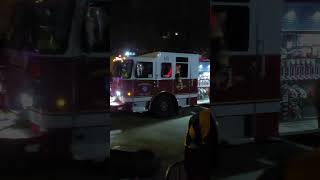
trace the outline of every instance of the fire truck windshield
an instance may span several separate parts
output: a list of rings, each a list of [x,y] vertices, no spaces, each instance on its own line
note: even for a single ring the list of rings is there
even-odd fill
[[[67,47],[70,28],[71,24],[73,9],[75,5],[75,1],[73,0],[64,1],[58,0],[35,0],[29,1],[23,0],[17,2],[16,5],[14,16],[12,20],[11,32],[9,36],[9,48],[17,49],[21,49],[43,53],[52,53],[56,54],[60,53],[64,53]]]
[[[125,61],[115,61],[113,66],[112,75],[114,77],[120,77],[126,79],[132,78],[131,77],[133,65],[133,61],[131,60],[127,60]]]

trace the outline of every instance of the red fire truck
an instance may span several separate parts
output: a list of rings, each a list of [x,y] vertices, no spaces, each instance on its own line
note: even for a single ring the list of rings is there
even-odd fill
[[[179,107],[185,107],[197,104],[198,98],[198,85],[199,69],[201,69],[202,76],[201,83],[203,85],[201,93],[202,102],[209,102],[202,99],[208,99],[208,95],[204,95],[209,92],[207,84],[210,84],[208,73],[210,70],[210,66],[209,61],[196,54],[165,52],[153,52],[136,57],[128,58],[119,56],[114,59],[110,96],[111,109],[115,111],[122,111],[141,112],[150,111],[155,115],[161,117],[169,116],[175,114],[178,110]]]
[[[211,7],[212,43],[211,47],[214,59],[210,58],[215,62],[219,62],[219,66],[213,66],[211,72],[211,79],[213,79],[212,94],[210,101],[213,114],[217,117],[220,125],[220,137],[230,142],[241,142],[240,140],[262,139],[279,134],[278,130],[280,114],[280,59],[281,19],[283,4],[282,0],[271,0],[267,1],[261,0],[239,0],[224,2],[215,0],[211,2]],[[214,48],[222,46],[224,41],[224,46],[220,50]]]
[[[14,2],[15,6],[7,42],[0,59],[5,61],[5,68],[4,72],[6,92],[6,109],[17,114],[20,119],[31,121],[33,132],[45,138],[40,142],[41,147],[45,147],[61,158],[63,154],[68,158],[83,160],[103,160],[109,155],[110,141],[109,143],[111,121],[109,117],[109,100],[108,96],[109,82],[108,77],[109,49],[109,29],[111,0],[70,0],[66,1],[54,0],[20,0]]]

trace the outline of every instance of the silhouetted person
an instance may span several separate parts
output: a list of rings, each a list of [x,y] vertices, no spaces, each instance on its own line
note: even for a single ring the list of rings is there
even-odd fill
[[[205,109],[190,118],[186,137],[185,142],[185,155],[184,164],[188,179],[189,180],[197,180],[195,179],[204,180],[209,180],[214,170],[218,164],[218,154],[219,150],[218,141],[217,125],[211,113],[210,109]]]

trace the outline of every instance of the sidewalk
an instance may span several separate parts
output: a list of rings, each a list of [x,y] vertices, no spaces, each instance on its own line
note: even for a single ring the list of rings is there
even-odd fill
[[[281,122],[279,125],[279,132],[282,134],[291,134],[298,133],[302,131],[309,131],[316,130],[318,127],[318,123],[316,119],[311,119],[307,120],[299,121]]]
[[[309,151],[309,150],[303,148],[295,145],[280,141],[269,141],[271,142],[257,143],[251,143],[230,147],[224,148],[221,157],[222,157],[219,170],[217,176],[220,179],[230,180],[243,179],[249,180],[252,179],[256,179],[264,169],[273,167],[278,164],[299,154]]]

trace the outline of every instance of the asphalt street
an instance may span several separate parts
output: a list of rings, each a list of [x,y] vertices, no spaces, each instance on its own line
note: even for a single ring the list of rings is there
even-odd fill
[[[183,160],[183,145],[188,121],[191,115],[190,112],[200,110],[196,107],[184,109],[179,115],[172,118],[162,119],[154,118],[148,114],[122,113],[112,114],[113,125],[113,129],[111,133],[111,144],[113,149],[129,152],[134,152],[138,150],[151,150],[160,159],[161,167],[155,177],[151,178],[156,180],[163,179],[166,170],[172,163]],[[254,179],[266,169],[274,166],[296,155],[310,151],[320,145],[319,137],[320,133],[308,133],[301,135],[293,135],[275,138],[265,142],[257,143],[250,143],[239,145],[227,145],[221,146],[220,162],[220,166],[214,173],[217,178],[228,180]],[[33,153],[26,153],[23,147],[26,142],[22,141],[3,140],[0,141],[1,153],[0,157],[4,163],[1,165],[2,169],[12,170],[19,172],[16,176],[27,174],[31,177],[45,177],[55,170],[53,174],[57,177],[62,177],[66,176],[75,177],[94,177],[101,178],[106,177],[107,162],[102,165],[91,165],[84,162],[67,162],[67,163],[51,160],[45,160]],[[3,129],[0,133],[0,136],[16,135],[20,126],[10,121],[2,121],[0,125]],[[115,159],[118,163],[127,164],[128,160],[123,161]],[[83,168],[83,176],[75,172]],[[41,169],[43,173],[37,174],[37,169]]]
[[[161,168],[158,179],[162,179],[168,166],[175,162],[179,161],[183,159],[183,146],[187,125],[190,115],[188,112],[192,112],[193,108],[189,108],[176,117],[165,119],[160,119],[154,118],[148,114],[122,113],[117,113],[112,115],[113,130],[111,134],[111,144],[113,149],[128,151],[135,151],[145,149],[153,151],[161,160]],[[265,142],[259,143],[250,143],[234,146],[226,145],[221,147],[220,162],[220,166],[215,173],[215,176],[221,179],[255,179],[264,169],[272,167],[296,155],[310,151],[312,148],[299,142],[292,136],[286,136],[288,137],[275,138]]]

